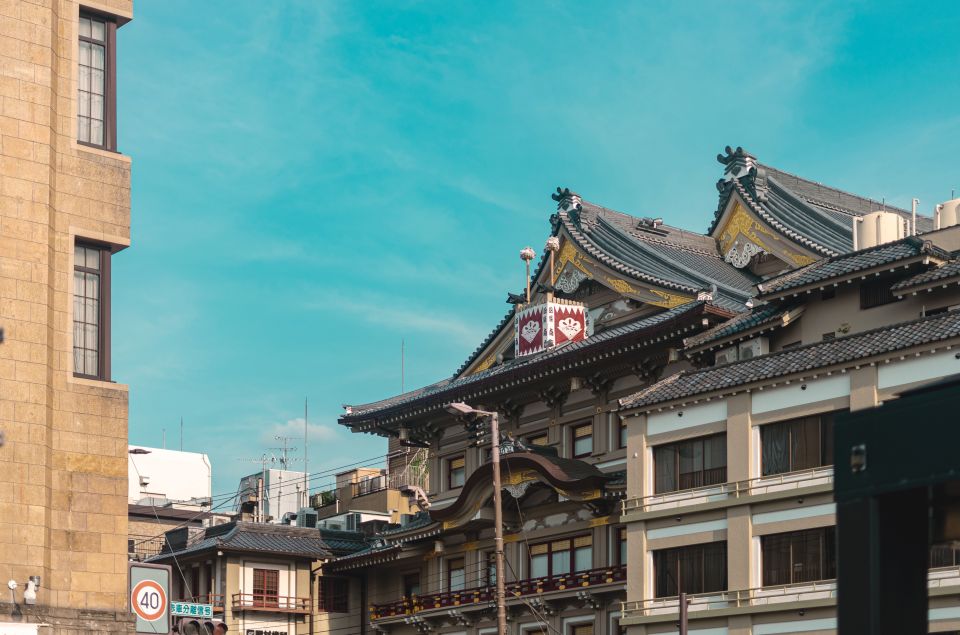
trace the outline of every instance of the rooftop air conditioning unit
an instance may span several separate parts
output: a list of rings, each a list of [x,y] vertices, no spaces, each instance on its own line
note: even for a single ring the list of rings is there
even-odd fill
[[[769,353],[769,342],[767,338],[763,337],[757,337],[741,343],[738,346],[739,360],[746,360]]]
[[[296,526],[301,527],[316,528],[319,520],[319,514],[315,509],[308,507],[300,509],[296,514]]]
[[[715,355],[715,365],[721,365],[734,362],[738,360],[738,353],[736,345],[718,351]]]

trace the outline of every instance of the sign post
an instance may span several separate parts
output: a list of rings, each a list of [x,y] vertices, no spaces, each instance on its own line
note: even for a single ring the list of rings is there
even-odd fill
[[[136,633],[169,635],[171,631],[170,616],[170,600],[169,596],[171,569],[170,565],[160,565],[130,562],[128,568],[129,592],[129,602],[131,611],[136,617]]]

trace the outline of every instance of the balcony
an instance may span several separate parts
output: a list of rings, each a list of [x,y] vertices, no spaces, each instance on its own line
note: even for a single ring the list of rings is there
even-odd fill
[[[250,611],[299,614],[309,614],[311,610],[309,598],[300,598],[296,597],[265,594],[235,593],[232,597],[232,610],[237,611]]]
[[[223,594],[205,594],[182,598],[174,601],[195,604],[207,604],[212,605],[214,613],[223,613],[225,605],[225,598]]]
[[[387,604],[371,605],[370,610],[371,620],[377,620],[414,615],[423,612],[444,609],[477,607],[482,608],[494,605],[496,598],[496,589],[493,585],[406,598]],[[626,582],[626,566],[617,566],[600,568],[557,576],[536,578],[506,583],[505,588],[508,605],[513,599],[567,591],[582,591],[589,588]]]
[[[696,612],[705,610],[763,606],[785,603],[820,600],[826,605],[836,603],[836,580],[830,580],[813,582],[728,591],[722,591],[688,595],[689,603],[689,613],[692,617]],[[641,621],[657,621],[656,616],[674,619],[679,607],[679,599],[674,596],[621,603],[621,611],[622,619],[641,618],[650,618]]]
[[[734,500],[744,497],[783,492],[787,495],[800,488],[833,484],[833,466],[825,466],[805,470],[739,481],[704,486],[624,500],[622,504],[623,514],[652,512],[676,509],[688,506],[712,502]]]

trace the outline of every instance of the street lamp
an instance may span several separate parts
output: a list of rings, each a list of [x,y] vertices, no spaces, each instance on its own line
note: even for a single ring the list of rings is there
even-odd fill
[[[446,411],[455,416],[467,419],[480,418],[489,418],[491,431],[494,499],[495,562],[496,572],[496,597],[498,628],[498,635],[506,635],[507,631],[505,599],[504,553],[502,511],[501,477],[500,468],[500,441],[498,425],[498,414],[494,412],[478,410],[462,402],[453,402],[445,406]]]

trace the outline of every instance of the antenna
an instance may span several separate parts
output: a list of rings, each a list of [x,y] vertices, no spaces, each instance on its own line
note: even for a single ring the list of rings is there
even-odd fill
[[[289,447],[287,442],[295,438],[277,435],[275,439],[283,442],[283,448],[269,448],[267,449],[281,451],[283,455],[278,459],[281,469],[286,470],[289,463],[298,461],[301,459],[294,459],[288,458],[288,453],[298,450],[296,447]]]
[[[308,460],[308,398],[305,396],[304,407],[304,455],[303,459],[304,465],[304,502],[302,507],[309,507],[309,495],[307,471]]]
[[[404,375],[405,371],[405,342],[403,338],[401,340],[401,394],[405,393],[404,392],[404,387],[405,379]]]
[[[164,427],[162,430],[162,448],[166,450],[166,431]]]
[[[181,414],[180,421],[180,450],[182,453],[183,449],[183,418]]]
[[[261,463],[261,474],[258,479],[256,497],[257,495],[257,513],[255,516],[255,522],[265,522],[265,512],[264,497],[265,477],[266,471],[265,466],[268,461],[272,463],[277,461],[276,457],[271,454],[269,457],[265,452],[259,458],[253,459],[246,459],[240,458],[239,461],[257,463]],[[269,490],[266,495],[269,496]]]

